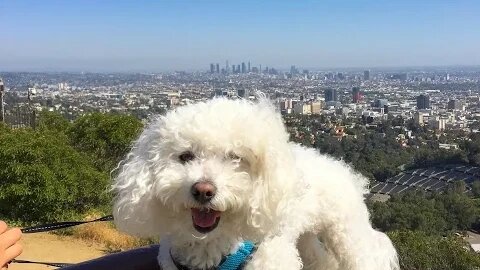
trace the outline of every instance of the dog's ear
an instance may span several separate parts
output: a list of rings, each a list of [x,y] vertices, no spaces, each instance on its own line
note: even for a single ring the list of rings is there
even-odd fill
[[[256,145],[255,151],[256,161],[252,170],[254,175],[253,192],[249,202],[250,206],[250,214],[248,218],[249,224],[264,233],[272,227],[272,225],[277,223],[279,210],[284,206],[285,196],[289,196],[289,193],[293,187],[295,175],[295,164],[291,147],[288,141],[288,134],[284,129],[281,119],[272,120],[272,123],[266,123],[269,127],[265,130],[271,130],[275,132],[270,136],[266,136],[265,141]]]
[[[116,226],[121,230],[134,235],[151,237],[152,236],[157,236],[161,233],[159,230],[162,226],[162,211],[161,207],[153,198],[153,188],[154,180],[152,172],[152,145],[161,140],[161,136],[158,128],[161,124],[161,119],[158,119],[143,131],[139,138],[134,144],[131,151],[127,156],[125,160],[120,163],[117,169],[118,173],[113,182],[112,189],[115,194],[113,210],[113,214]]]

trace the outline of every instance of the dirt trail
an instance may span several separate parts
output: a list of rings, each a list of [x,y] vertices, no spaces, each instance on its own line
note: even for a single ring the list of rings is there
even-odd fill
[[[17,259],[53,262],[76,263],[99,257],[105,255],[104,246],[88,244],[78,239],[71,237],[61,236],[45,233],[39,233],[37,234],[27,234],[23,236],[23,240],[24,252]],[[8,270],[38,270],[57,269],[54,267],[32,264],[11,264]]]

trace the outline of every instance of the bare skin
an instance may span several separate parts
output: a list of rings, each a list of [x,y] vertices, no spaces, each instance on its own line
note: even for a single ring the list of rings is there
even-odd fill
[[[23,248],[19,241],[20,241],[22,234],[21,230],[17,228],[13,228],[9,229],[7,225],[4,221],[0,221],[0,265],[2,270],[7,269],[8,267],[8,263],[19,255],[21,254]]]

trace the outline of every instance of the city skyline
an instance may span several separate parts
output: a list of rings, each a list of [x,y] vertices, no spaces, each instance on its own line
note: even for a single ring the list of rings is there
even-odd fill
[[[253,66],[260,64],[286,70],[292,65],[306,69],[441,66],[480,66],[480,38],[475,32],[480,20],[475,11],[480,9],[480,3],[473,1],[394,1],[382,2],[369,0],[359,1],[295,1],[230,2],[212,1],[160,1],[103,1],[99,3],[92,1],[44,1],[40,4],[33,1],[0,2],[1,24],[0,71],[31,71],[156,72],[180,70],[208,71],[208,63],[242,63],[251,60]]]

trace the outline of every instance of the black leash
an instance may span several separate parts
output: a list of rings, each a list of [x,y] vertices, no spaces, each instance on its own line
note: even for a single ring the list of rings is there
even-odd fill
[[[21,229],[22,233],[28,234],[29,233],[34,233],[45,232],[65,228],[71,227],[83,224],[95,222],[108,221],[113,221],[113,215],[109,215],[94,220],[88,221],[80,221],[60,222],[48,224],[33,226]],[[45,262],[41,262],[25,260],[19,260],[15,259],[11,261],[11,263],[34,264],[38,264],[51,266],[60,268],[70,266],[75,264],[69,263]]]
[[[47,224],[34,226],[21,229],[22,233],[36,233],[50,231],[58,229],[71,227],[83,224],[102,221],[110,221],[114,220],[112,215],[108,215],[108,216],[101,217],[101,218],[89,221],[80,221],[62,222]]]
[[[75,264],[68,263],[64,263],[46,262],[42,262],[23,260],[19,260],[15,259],[10,262],[12,263],[29,264],[38,264],[45,265],[49,266],[58,267],[60,268],[74,265]]]

